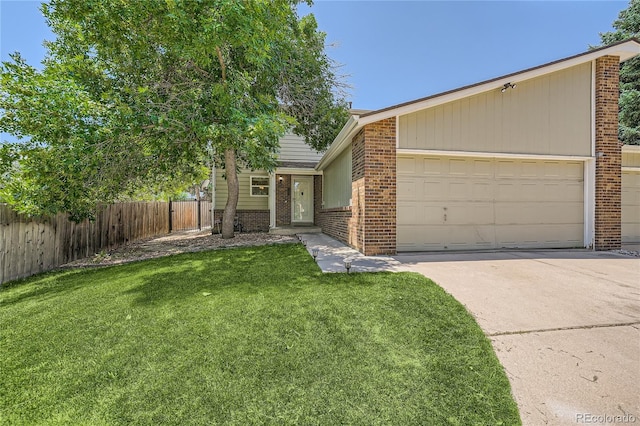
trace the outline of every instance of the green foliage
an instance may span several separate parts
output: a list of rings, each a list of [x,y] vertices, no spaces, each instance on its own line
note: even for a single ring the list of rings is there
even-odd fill
[[[620,101],[619,130],[619,139],[626,144],[640,145],[640,57],[635,57],[622,64],[620,70],[620,86],[621,90]],[[625,40],[633,37],[640,38],[640,0],[630,0],[628,8],[620,12],[618,19],[612,24],[616,31],[600,34],[602,43],[606,45]]]
[[[6,183],[0,184],[0,195],[20,211],[33,214],[69,211],[75,219],[89,216],[96,203],[109,202],[141,193],[174,192],[202,178],[202,170],[214,151],[218,167],[225,167],[225,151],[237,156],[237,167],[271,170],[276,166],[279,138],[291,127],[317,149],[326,148],[346,119],[345,103],[338,90],[344,85],[334,71],[335,65],[324,52],[324,38],[311,15],[300,19],[296,12],[297,1],[284,0],[240,2],[222,1],[197,2],[191,1],[53,0],[41,7],[57,39],[47,43],[48,55],[41,73],[28,65],[17,55],[1,66],[0,130],[25,138],[17,143],[3,143],[0,153],[0,173]]]
[[[224,250],[174,256],[109,268],[51,273],[0,288],[0,424],[32,424],[319,425],[516,425],[521,424],[507,378],[488,340],[466,309],[437,285],[416,273],[322,274],[300,243]]]

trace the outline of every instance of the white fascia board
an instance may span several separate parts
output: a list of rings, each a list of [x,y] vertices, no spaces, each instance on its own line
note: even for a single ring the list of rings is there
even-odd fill
[[[573,161],[586,161],[591,159],[594,157],[586,156],[564,155],[530,154],[485,152],[463,151],[422,150],[414,149],[397,149],[397,155],[424,155],[458,157],[469,157],[492,158],[519,159],[548,160]]]
[[[336,137],[315,168],[317,170],[321,170],[333,161],[350,143],[355,131],[359,130],[362,126],[359,125],[359,115],[352,115]]]
[[[322,171],[319,171],[315,169],[309,168],[288,168],[277,168],[273,174],[300,175],[323,175]]]
[[[516,83],[538,77],[547,74],[562,70],[606,56],[620,56],[620,63],[640,54],[640,44],[633,40],[627,42],[574,57],[565,60],[561,60],[525,71],[514,73],[478,84],[432,96],[421,101],[410,103],[369,115],[360,118],[358,125],[362,126],[395,116],[406,115],[421,110],[475,95],[491,90],[498,90],[507,83]]]
[[[623,145],[622,148],[622,152],[625,153],[640,153],[640,145]]]

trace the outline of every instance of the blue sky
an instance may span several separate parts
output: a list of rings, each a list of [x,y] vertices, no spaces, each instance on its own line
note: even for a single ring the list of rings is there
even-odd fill
[[[342,72],[348,74],[354,108],[377,109],[485,80],[580,53],[599,43],[599,33],[609,31],[619,12],[628,6],[628,1],[605,1],[317,1],[311,8],[300,6],[300,14],[314,13],[322,30],[327,33],[327,43],[335,46],[328,49],[329,55],[343,65]],[[7,60],[9,52],[20,51],[30,64],[38,65],[45,53],[41,40],[53,38],[38,10],[39,1],[24,1],[0,0],[0,52],[2,60]]]

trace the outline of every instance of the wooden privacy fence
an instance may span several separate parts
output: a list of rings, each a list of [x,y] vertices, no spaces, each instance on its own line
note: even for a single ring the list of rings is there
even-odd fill
[[[211,201],[169,201],[169,209],[171,213],[169,225],[169,231],[176,231],[202,229],[211,227]]]
[[[103,250],[110,250],[128,242],[169,232],[169,207],[167,202],[134,202],[109,205],[102,208],[93,222],[86,220],[80,223],[69,221],[66,214],[59,214],[53,217],[33,218],[15,213],[6,205],[0,203],[0,284],[9,281],[52,269],[65,263],[81,258],[90,256]]]

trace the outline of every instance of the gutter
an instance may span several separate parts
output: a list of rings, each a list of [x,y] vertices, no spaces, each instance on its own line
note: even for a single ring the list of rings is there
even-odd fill
[[[315,169],[321,171],[335,159],[350,143],[354,133],[362,127],[358,125],[360,116],[358,115],[352,115],[345,124],[321,159],[315,167]]]

